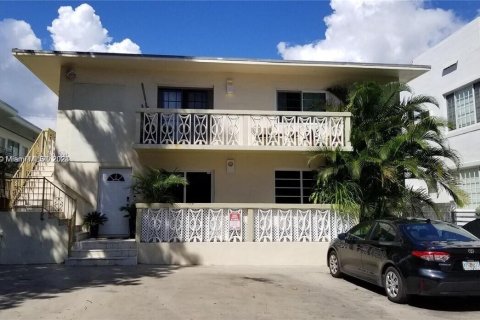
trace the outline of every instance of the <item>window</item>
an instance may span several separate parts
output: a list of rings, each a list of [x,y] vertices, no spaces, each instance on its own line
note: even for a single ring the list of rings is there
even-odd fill
[[[23,147],[23,145],[21,149],[22,151],[21,155],[22,157],[27,156],[29,149],[27,147]]]
[[[5,144],[6,141],[5,138],[1,138],[0,136],[0,152],[4,152],[6,147]]]
[[[8,140],[7,147],[7,152],[11,154],[12,156],[19,157],[20,147],[19,143],[11,140]]]
[[[280,111],[326,111],[326,93],[303,92],[289,91],[277,91],[277,109]]]
[[[474,168],[462,169],[459,171],[461,186],[464,191],[469,195],[470,199],[470,203],[467,207],[474,209],[480,206],[480,167],[476,167]]]
[[[202,89],[180,88],[168,88],[162,87],[158,89],[158,108],[173,109],[213,109],[213,89]]]
[[[457,226],[444,223],[440,222],[434,222],[428,223],[406,224],[401,227],[409,237],[416,241],[475,241],[479,239],[477,238],[462,228]]]
[[[457,62],[443,69],[442,74],[442,76],[445,76],[457,70]]]
[[[123,176],[124,175],[122,175],[118,173],[114,173],[110,175],[107,179],[108,182],[124,182],[125,180]]]
[[[185,177],[189,185],[177,187],[173,190],[175,202],[180,203],[212,203],[212,194],[211,190],[212,184],[212,176],[210,172],[176,172],[181,176]]]
[[[446,96],[447,112],[448,120],[454,128],[463,128],[474,124],[480,122],[480,83],[476,83],[476,84],[460,89]]]
[[[372,234],[371,239],[372,241],[376,241],[387,242],[395,241],[396,237],[396,232],[393,226],[390,225],[386,223],[380,222],[376,225],[376,226]]]
[[[315,181],[314,172],[312,171],[275,171],[275,203],[310,203],[309,198],[313,189]]]
[[[355,227],[350,231],[348,233],[353,239],[358,240],[365,240],[370,232],[371,229],[373,224],[372,222],[365,222]]]

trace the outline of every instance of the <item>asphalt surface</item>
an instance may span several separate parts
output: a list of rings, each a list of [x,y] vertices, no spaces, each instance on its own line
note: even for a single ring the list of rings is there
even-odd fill
[[[389,302],[381,289],[353,279],[333,279],[326,268],[300,267],[249,267],[245,266],[231,267],[190,267],[186,268],[142,265],[129,267],[66,267],[62,265],[36,265],[32,266],[0,266],[0,320],[21,319],[117,319],[293,319],[480,319],[480,298],[425,298],[415,297],[409,304],[399,305]]]

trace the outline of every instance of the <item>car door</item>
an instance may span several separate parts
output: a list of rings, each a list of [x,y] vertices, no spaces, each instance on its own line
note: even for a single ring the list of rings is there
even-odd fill
[[[388,258],[388,254],[394,247],[399,245],[397,232],[394,226],[386,222],[377,222],[365,242],[361,245],[362,259],[362,271],[367,279],[368,280],[376,283],[381,281],[381,269]]]
[[[365,222],[356,226],[349,231],[346,236],[344,241],[342,242],[339,254],[340,262],[343,272],[350,274],[360,276],[363,274],[362,269],[361,251],[362,247],[366,240],[369,235],[373,225],[373,222]]]

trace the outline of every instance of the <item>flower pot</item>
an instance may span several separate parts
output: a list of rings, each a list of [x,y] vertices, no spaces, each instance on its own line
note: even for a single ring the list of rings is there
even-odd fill
[[[89,230],[90,232],[90,238],[98,238],[99,229],[99,225],[91,225]]]

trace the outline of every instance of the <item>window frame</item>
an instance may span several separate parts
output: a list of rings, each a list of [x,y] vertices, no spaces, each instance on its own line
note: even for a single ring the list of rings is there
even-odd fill
[[[162,109],[188,109],[205,110],[214,109],[214,87],[186,87],[164,86],[157,86],[157,108]],[[189,100],[188,93],[202,92],[206,93],[207,102],[206,100],[207,107],[203,108],[188,108]],[[161,93],[170,91],[173,92],[175,91],[180,92],[180,107],[171,107],[169,108],[164,106],[163,96],[161,96]]]
[[[310,180],[315,182],[315,170],[309,170],[301,169],[303,170],[295,169],[274,169],[274,184],[273,188],[274,192],[274,203],[279,204],[287,204],[288,203],[283,202],[278,202],[277,198],[292,198],[294,199],[299,198],[301,202],[287,202],[290,204],[310,204],[310,202],[305,202],[304,199],[306,197],[310,198],[310,195],[305,195],[305,189],[309,188],[307,187],[304,182]],[[294,187],[281,187],[277,186],[277,172],[292,172],[299,173],[299,180],[286,178],[280,179],[279,180],[287,181],[285,180],[299,181],[299,188],[295,187],[295,190],[300,189],[300,196],[295,196],[277,195],[277,189],[294,189]],[[304,176],[305,172],[312,173],[312,179],[305,178]],[[313,185],[312,188],[313,190]]]
[[[172,171],[171,173],[180,175],[184,178],[187,179],[187,174],[190,173],[205,173],[210,175],[210,201],[204,203],[213,203],[214,196],[214,173],[212,169],[212,171],[204,170],[184,170],[180,171]],[[181,203],[188,203],[186,202],[187,196],[187,185],[183,185],[185,186],[182,186],[182,198],[183,198]]]
[[[460,185],[461,189],[469,195],[470,199],[470,204],[466,207],[469,208],[474,209],[480,206],[480,166],[476,166],[472,167],[460,168],[458,173],[459,177]],[[465,176],[469,173],[469,177]]]
[[[304,112],[326,112],[327,103],[329,96],[329,92],[325,90],[301,90],[281,89],[277,89],[275,93],[276,109],[278,111]],[[299,93],[300,95],[300,110],[279,110],[279,99],[278,94],[282,92],[289,93]],[[323,106],[323,110],[318,111],[314,111],[310,110],[305,111],[304,106],[304,94],[324,94],[325,96],[325,105]]]
[[[480,81],[476,80],[449,92],[444,95],[445,102],[447,115],[447,119],[453,127],[451,130],[466,128],[476,124],[480,123]],[[462,99],[464,102],[462,107],[458,102],[460,99],[459,94],[464,91],[468,91],[471,96],[472,104],[471,108],[472,112],[471,112],[466,115],[465,110],[465,97]],[[459,112],[461,107],[463,112]],[[473,123],[469,122],[473,120]]]

